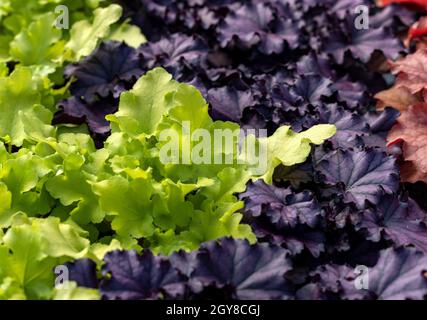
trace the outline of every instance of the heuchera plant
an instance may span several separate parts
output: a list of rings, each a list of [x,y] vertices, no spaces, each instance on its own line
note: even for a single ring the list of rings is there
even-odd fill
[[[149,41],[130,53],[125,46],[110,42],[83,61],[68,67],[67,77],[76,79],[72,93],[87,92],[89,97],[81,96],[78,106],[80,117],[73,117],[75,99],[62,101],[57,123],[88,123],[99,145],[107,138],[106,125],[97,120],[118,107],[117,93],[130,88],[137,79],[126,77],[126,68],[99,80],[105,84],[97,88],[97,81],[90,81],[93,75],[107,69],[104,57],[108,55],[119,61],[128,56],[134,70],[140,68],[143,73],[156,66],[164,66],[177,80],[195,85],[208,100],[212,119],[233,121],[245,128],[267,129],[270,136],[280,127],[290,125],[297,133],[317,124],[334,124],[338,131],[328,142],[316,147],[304,164],[290,167],[279,166],[272,177],[273,185],[260,180],[252,181],[238,197],[246,203],[241,210],[244,222],[250,224],[259,242],[247,250],[249,243],[228,239],[207,243],[192,253],[169,256],[152,256],[146,249],[141,257],[132,252],[117,252],[106,257],[104,272],[96,278],[96,265],[87,261],[74,263],[81,276],[75,280],[88,287],[99,288],[105,299],[142,298],[228,298],[235,299],[253,297],[275,299],[423,299],[427,291],[427,282],[419,265],[425,266],[426,234],[425,230],[426,214],[418,205],[424,196],[423,190],[399,183],[399,166],[400,142],[387,148],[387,137],[400,113],[384,100],[379,111],[375,111],[373,95],[392,86],[394,78],[385,62],[409,53],[398,38],[416,19],[416,12],[388,1],[386,8],[379,8],[371,0],[313,1],[226,0],[204,1],[120,0],[126,16],[143,30]],[[241,252],[254,252],[253,256],[269,256],[272,249],[281,260],[271,259],[275,267],[259,273],[248,263],[244,267],[234,264]],[[357,291],[354,284],[358,264],[369,268],[372,287]],[[369,8],[369,29],[355,29],[355,7],[361,5]],[[423,26],[421,21],[412,37],[422,38]],[[152,266],[163,266],[164,273],[152,273]],[[409,121],[400,133],[408,140]],[[210,260],[219,252],[225,257],[218,262]],[[414,196],[413,189],[418,189],[417,203],[407,195]],[[211,265],[228,266],[217,270],[209,271]],[[401,104],[400,95],[393,95],[394,101]],[[232,266],[239,270],[242,276],[235,275]],[[89,286],[84,284],[85,277],[91,279]],[[403,97],[408,98],[413,94],[409,91]],[[98,101],[90,102],[95,93]]]
[[[106,0],[64,1],[71,11],[70,30],[51,29],[58,0],[4,1],[0,7],[0,110],[2,114],[0,160],[0,298],[87,299],[217,299],[423,299],[427,294],[426,263],[427,244],[424,193],[416,185],[399,183],[401,163],[403,181],[423,180],[424,78],[423,19],[413,26],[417,13],[397,4],[402,1],[381,1],[385,8],[378,8],[373,0],[278,1],[274,0],[118,0],[121,7]],[[268,142],[266,171],[258,174],[248,161],[219,165],[162,162],[162,151],[167,143],[160,137],[168,128],[176,134],[179,148],[191,151],[198,149],[190,134],[202,128],[211,139],[215,129],[241,129],[267,129],[267,137],[246,136],[260,146]],[[53,290],[53,268],[65,262],[73,282]],[[355,267],[362,265],[369,269],[370,287],[359,291],[355,286]],[[355,29],[355,8],[360,5],[369,7],[369,29]],[[417,40],[417,52],[402,58],[412,50],[403,46],[399,36],[412,24],[406,43]],[[376,111],[374,95],[395,83],[395,87],[377,95],[380,107]],[[406,180],[405,163],[411,162],[411,180]],[[212,147],[212,156],[224,156],[223,149]],[[405,1],[419,4],[411,7],[421,9],[425,1]]]
[[[9,76],[2,79],[0,104],[5,115],[1,135],[4,141],[1,147],[0,199],[0,225],[5,231],[1,245],[4,256],[0,264],[2,281],[6,287],[4,297],[53,298],[51,269],[59,262],[82,257],[102,258],[103,253],[114,248],[133,249],[150,248],[154,252],[167,254],[181,249],[194,250],[203,242],[226,236],[256,241],[250,227],[241,223],[242,215],[236,212],[244,205],[234,194],[245,191],[248,180],[262,178],[270,182],[274,168],[281,164],[293,165],[304,161],[310,153],[310,143],[320,144],[336,132],[333,125],[320,125],[298,134],[283,126],[267,140],[268,167],[265,174],[254,175],[249,164],[241,163],[236,165],[162,164],[160,150],[164,144],[159,138],[163,129],[175,130],[180,139],[180,148],[196,129],[205,129],[213,135],[216,129],[238,130],[239,126],[230,122],[213,121],[208,114],[208,106],[200,93],[190,85],[177,83],[165,70],[159,68],[149,72],[138,80],[133,89],[121,95],[118,112],[107,117],[112,122],[112,134],[105,143],[105,147],[97,150],[90,136],[81,128],[56,128],[50,125],[52,114],[43,106],[34,75],[29,68],[19,67]],[[186,120],[192,124],[191,132],[185,133],[181,128]],[[224,154],[225,148],[213,149],[212,157]]]

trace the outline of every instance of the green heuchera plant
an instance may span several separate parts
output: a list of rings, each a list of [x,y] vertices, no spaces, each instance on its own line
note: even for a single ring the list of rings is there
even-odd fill
[[[58,218],[50,217],[43,219],[29,219],[22,216],[6,233],[0,242],[0,300],[41,299],[99,299],[97,291],[83,288],[78,288],[75,283],[68,283],[57,289],[53,289],[55,267],[66,261],[83,257],[89,253],[89,242],[85,237],[85,231],[70,223],[61,223]]]
[[[78,61],[82,58],[91,54],[102,39],[108,39],[123,41],[132,46],[136,47],[146,41],[137,27],[129,25],[127,21],[119,21],[122,14],[122,8],[116,4],[109,4],[113,1],[103,0],[0,0],[0,62],[13,61],[25,66],[29,66],[40,76],[52,75],[55,71],[60,70],[65,61]],[[67,8],[66,13],[62,8]]]
[[[310,144],[320,144],[335,133],[335,126],[320,125],[302,133],[295,133],[288,127],[282,127],[271,137],[258,139],[257,144],[267,143],[268,164],[265,174],[254,173],[249,161],[231,164],[162,163],[160,156],[162,147],[167,143],[159,137],[165,129],[176,131],[180,147],[188,143],[191,133],[198,129],[204,129],[212,135],[215,129],[239,129],[238,125],[230,122],[213,121],[208,114],[208,105],[195,87],[177,82],[164,70],[158,67],[141,77],[132,90],[121,95],[119,111],[107,117],[111,122],[113,132],[102,149],[97,150],[85,127],[54,127],[50,125],[52,112],[43,105],[43,83],[31,67],[19,67],[9,76],[0,78],[0,137],[3,141],[0,145],[0,229],[5,231],[0,237],[0,298],[59,298],[89,296],[94,297],[93,292],[71,286],[66,290],[53,290],[53,269],[56,265],[76,258],[89,257],[99,262],[107,251],[120,248],[140,250],[148,246],[157,253],[169,254],[178,249],[195,250],[202,242],[226,236],[256,240],[250,227],[241,223],[242,216],[237,212],[244,204],[234,195],[244,191],[249,179],[263,179],[270,183],[274,169],[279,165],[290,166],[304,161],[310,152]],[[191,132],[184,132],[182,127],[185,122],[191,123]],[[225,150],[213,148],[212,157]],[[195,146],[194,142],[189,142],[190,152]],[[256,139],[253,135],[246,139]]]

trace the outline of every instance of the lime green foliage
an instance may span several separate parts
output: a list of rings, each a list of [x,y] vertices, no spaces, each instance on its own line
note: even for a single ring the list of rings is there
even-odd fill
[[[68,282],[63,285],[59,285],[55,290],[53,300],[100,300],[100,295],[99,291],[95,289],[91,289],[87,288],[77,287],[77,284],[74,282]]]
[[[126,21],[121,24],[113,27],[110,34],[109,38],[110,40],[119,41],[119,42],[124,41],[127,45],[131,47],[138,48],[139,46],[147,41],[145,37],[141,32],[139,27],[129,24],[129,21]]]
[[[150,135],[154,134],[163,116],[170,106],[168,104],[166,100],[166,95],[176,89],[179,84],[172,80],[172,76],[160,69],[156,69],[140,79],[131,91],[122,94],[121,98],[119,111],[114,115],[108,117],[109,120],[118,125],[118,129],[112,132],[119,131],[125,133],[132,137],[136,137],[142,134]]]
[[[39,65],[50,64],[61,56],[64,49],[64,43],[60,40],[62,36],[62,30],[51,26],[53,26],[57,17],[52,13],[46,13],[34,22],[31,22],[29,26],[16,35],[10,44],[10,54],[13,60],[19,61],[24,65]]]
[[[109,0],[0,0],[0,236],[0,299],[98,299],[100,295],[96,291],[76,287],[76,283],[67,283],[63,287],[54,289],[54,267],[71,260],[87,257],[99,262],[108,251],[122,248],[122,244],[116,238],[99,236],[99,229],[108,229],[111,219],[101,207],[99,197],[93,190],[93,184],[105,175],[111,177],[111,171],[104,170],[104,164],[109,155],[107,150],[96,151],[93,142],[88,134],[66,133],[72,129],[51,127],[55,103],[67,95],[67,86],[62,79],[64,65],[90,55],[102,40],[109,39],[124,41],[135,48],[146,40],[137,27],[130,26],[127,21],[120,20],[123,9]],[[69,8],[69,28],[58,28],[58,22],[66,22],[61,19],[62,10],[56,10],[59,5]],[[73,130],[84,132],[88,130]],[[103,226],[98,229],[100,222]]]
[[[51,217],[44,219],[38,219],[21,217],[16,219],[14,226],[8,229],[0,245],[0,299],[20,299],[24,298],[35,299],[50,299],[54,296],[53,284],[55,275],[52,271],[57,266],[73,258],[83,257],[89,249],[89,241],[85,238],[86,232],[74,225],[63,223],[57,218]]]
[[[28,143],[55,137],[55,128],[50,126],[56,102],[68,96],[68,84],[64,83],[62,77],[64,64],[77,61],[91,54],[102,40],[111,39],[122,41],[136,47],[146,40],[137,28],[129,25],[127,21],[120,21],[122,8],[108,0],[0,0],[0,114],[0,138],[6,145],[20,147]],[[87,199],[81,202],[80,207],[71,213],[78,218],[80,212],[89,210],[100,220],[101,213],[90,205],[93,201]],[[59,28],[59,24],[63,23],[63,11],[57,9],[59,5],[68,7],[69,19],[69,28]],[[14,71],[11,75],[6,62],[15,62]],[[0,184],[0,197],[8,197],[7,191]],[[0,218],[1,223],[6,223],[12,213]],[[70,171],[70,176],[76,184],[81,177],[73,177]],[[1,206],[9,206],[7,201]],[[61,183],[59,179],[54,183]],[[13,203],[11,208],[16,208]]]
[[[321,144],[336,133],[336,128],[331,125],[317,125],[302,133],[294,133],[289,126],[281,126],[274,134],[274,135],[268,138],[268,146],[269,162],[268,167],[269,169],[263,177],[267,183],[271,183],[274,170],[278,165],[291,166],[295,164],[304,162],[311,150],[311,144]]]
[[[92,22],[85,20],[78,21],[73,26],[71,30],[71,36],[67,46],[72,52],[73,58],[75,60],[79,60],[83,57],[89,55],[96,47],[99,41],[109,35],[111,25],[118,21],[122,14],[122,8],[118,5],[111,5],[106,8],[99,8],[94,11],[94,17]]]
[[[122,14],[122,8],[108,0],[1,0],[0,5],[0,61],[14,61],[37,70],[37,74],[44,76],[52,74],[67,61],[77,61],[86,56],[90,55],[102,39],[112,39],[126,42],[135,47],[145,42],[144,36],[140,33],[139,29],[129,25],[126,21],[119,22]],[[69,28],[65,28],[63,16],[64,12],[57,6],[67,6],[69,14]]]
[[[179,163],[165,163],[161,161],[161,150],[168,143],[161,138],[166,129],[176,133],[180,148],[191,153],[198,147],[189,137],[199,129],[204,129],[212,139],[216,129],[234,131],[239,129],[238,125],[229,122],[213,121],[208,114],[208,105],[200,93],[190,85],[178,83],[162,68],[155,69],[140,78],[132,90],[122,94],[118,113],[107,117],[112,123],[112,134],[102,149],[97,150],[91,138],[84,130],[58,129],[49,125],[52,114],[43,104],[47,94],[36,70],[30,67],[18,67],[11,75],[0,78],[0,111],[2,115],[0,129],[0,194],[0,228],[5,235],[0,235],[0,299],[63,299],[98,299],[97,292],[78,288],[71,282],[64,288],[53,289],[55,266],[74,259],[89,257],[99,262],[107,252],[116,249],[141,249],[148,245],[154,252],[167,254],[180,249],[195,250],[202,242],[226,236],[255,240],[250,227],[241,223],[242,216],[238,212],[244,205],[235,195],[244,191],[249,179],[263,179],[270,181],[275,168],[281,164],[288,166],[303,162],[310,152],[310,143],[319,144],[334,134],[335,128],[329,125],[319,126],[298,134],[285,127],[280,128],[272,137],[257,140],[258,145],[267,144],[266,173],[254,173],[249,160],[238,162],[237,139],[229,149],[212,145],[210,160],[231,154],[233,162],[218,164],[196,164],[191,158]],[[188,131],[183,130],[186,122],[192,125]],[[21,148],[14,153],[12,146]],[[248,140],[257,138],[248,135]]]
[[[3,62],[1,63],[0,61],[0,78],[6,77],[9,73],[9,71],[6,65],[7,64]]]
[[[32,139],[30,138],[41,139],[46,138],[52,134],[53,128],[49,125],[53,116],[51,112],[40,104],[42,98],[37,87],[37,82],[33,80],[33,76],[30,69],[26,68],[19,68],[9,77],[0,78],[0,112],[2,115],[0,122],[0,136],[3,138],[10,137],[10,142],[16,146],[22,146],[24,139]]]

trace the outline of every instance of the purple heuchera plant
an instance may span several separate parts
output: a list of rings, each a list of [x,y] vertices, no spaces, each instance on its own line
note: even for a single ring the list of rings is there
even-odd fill
[[[120,0],[127,18],[140,27],[150,41],[136,49],[114,42],[105,43],[83,61],[67,68],[66,75],[75,79],[71,87],[72,97],[59,103],[55,123],[87,123],[98,146],[102,145],[110,130],[104,115],[115,112],[120,93],[133,85],[137,77],[155,66],[164,66],[177,80],[195,85],[210,103],[212,118],[236,122],[245,128],[265,128],[271,135],[279,126],[289,125],[298,132],[316,124],[334,124],[339,132],[325,144],[315,148],[306,163],[290,168],[279,167],[274,174],[274,184],[269,186],[259,181],[251,182],[239,197],[245,205],[241,212],[257,237],[258,243],[251,246],[247,241],[227,238],[207,243],[192,253],[178,252],[169,257],[155,256],[146,248],[141,255],[133,251],[108,253],[99,279],[95,265],[83,259],[71,265],[72,279],[85,287],[99,287],[104,299],[421,299],[427,295],[427,245],[426,228],[427,216],[419,198],[411,199],[407,188],[399,183],[398,150],[388,155],[385,138],[399,115],[398,111],[388,108],[381,112],[374,111],[374,94],[390,85],[390,77],[373,66],[406,52],[396,35],[414,22],[415,14],[397,5],[379,9],[372,0],[315,1],[311,0]],[[365,30],[354,29],[355,5],[369,6],[370,29]],[[359,290],[354,286],[356,265],[367,265],[370,273],[369,289]],[[111,66],[110,61],[123,62]]]

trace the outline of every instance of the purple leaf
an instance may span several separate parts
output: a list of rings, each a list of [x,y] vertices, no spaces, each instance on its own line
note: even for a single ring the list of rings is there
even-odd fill
[[[291,297],[293,293],[292,287],[284,278],[285,273],[292,268],[287,257],[287,251],[279,247],[266,244],[259,244],[252,246],[246,241],[240,240],[233,240],[229,238],[225,238],[218,242],[210,242],[202,246],[197,255],[192,279],[205,285],[213,284],[218,287],[231,286],[234,291],[235,298],[248,300],[259,299],[286,299]]]
[[[395,159],[381,152],[372,150],[366,151],[347,151],[337,150],[325,156],[317,165],[317,169],[322,175],[326,184],[336,187],[337,192],[342,192],[346,202],[350,203],[354,203],[360,208],[364,208],[366,200],[378,205],[383,194],[396,192],[398,187],[398,170]]]
[[[322,97],[327,97],[331,95],[332,91],[330,87],[332,83],[329,79],[311,75],[309,76],[302,76],[298,79],[293,87],[292,93],[296,96],[302,98],[305,103],[313,104],[315,105],[321,102]]]
[[[369,291],[375,293],[375,298],[382,300],[401,300],[408,299],[419,300],[424,299],[427,295],[427,278],[426,274],[427,266],[427,257],[421,253],[412,248],[403,248],[395,250],[391,248],[382,251],[379,260],[374,268],[369,271]]]
[[[324,35],[325,39],[322,49],[327,53],[331,54],[340,65],[344,62],[344,57],[347,52],[351,53],[354,58],[359,59],[364,63],[368,62],[375,50],[383,52],[386,57],[392,59],[396,59],[403,48],[401,41],[394,37],[390,31],[384,27],[363,29],[359,30],[355,27],[354,17],[351,15],[345,18],[343,22],[337,22],[333,25],[329,26],[330,30]]]
[[[327,293],[335,293],[341,299],[352,299],[399,300],[411,299],[414,300],[422,300],[427,294],[427,278],[425,274],[427,266],[427,257],[421,253],[412,248],[406,248],[396,249],[389,248],[381,252],[379,259],[375,266],[371,268],[367,268],[365,272],[365,282],[366,288],[356,286],[360,272],[355,268],[339,265],[327,265],[319,267],[312,275],[319,278],[315,285],[310,285],[299,293],[298,296],[309,297],[318,297],[321,291],[321,298],[328,297]]]
[[[101,282],[100,289],[103,298],[111,300],[131,300],[142,299],[177,298],[183,296],[185,288],[185,277],[173,267],[167,259],[154,256],[150,251],[146,251],[140,256],[134,251],[116,251],[108,253],[104,259],[105,265],[102,270],[104,275],[109,274],[112,278],[105,279]]]
[[[75,281],[78,285],[80,287],[94,288],[98,288],[99,282],[97,278],[96,269],[96,264],[92,260],[86,259],[82,259],[74,262],[68,263],[66,265],[68,269],[69,273],[69,281]]]
[[[207,49],[202,39],[195,36],[188,36],[181,34],[175,34],[170,37],[163,38],[159,42],[143,44],[138,50],[142,55],[145,68],[148,70],[159,66],[163,67],[173,74],[176,78],[181,79],[185,74],[185,68],[191,69],[196,67],[200,67],[207,57]]]
[[[252,94],[250,91],[243,91],[235,89],[231,87],[223,87],[209,90],[207,98],[211,106],[211,113],[212,117],[218,120],[239,122],[242,118],[243,110],[248,107],[252,107],[256,103]]]
[[[64,101],[63,101],[58,104],[59,111],[55,115],[53,121],[54,124],[64,123],[81,124],[86,122],[89,128],[92,133],[104,135],[108,133],[110,130],[109,122],[105,118],[105,116],[116,112],[118,108],[118,106],[114,100],[110,99],[103,99],[90,104],[76,97],[72,97]]]
[[[286,43],[292,48],[296,47],[299,33],[298,29],[294,27],[293,21],[278,19],[274,16],[274,12],[272,8],[266,4],[259,3],[257,4],[251,4],[243,6],[236,11],[230,14],[220,26],[219,29],[220,36],[219,37],[220,42],[223,47],[227,46],[236,38],[239,44],[246,49],[250,49],[251,47],[259,44],[261,53],[270,54],[274,53],[278,54],[283,51]]]
[[[410,200],[406,202],[401,201],[397,196],[386,195],[381,200],[378,205],[373,208],[364,211],[361,215],[361,220],[358,227],[366,230],[368,234],[368,240],[379,241],[384,233],[387,239],[391,240],[398,246],[404,246],[413,245],[418,249],[427,253],[427,228],[423,221],[426,219],[426,215],[418,206],[414,201]]]
[[[319,108],[319,123],[332,124],[336,126],[338,132],[331,139],[335,147],[341,147],[345,148],[350,147],[354,147],[357,143],[356,139],[369,133],[369,126],[366,120],[363,119],[360,115],[344,110],[343,108],[336,105],[332,105]]]
[[[283,189],[268,185],[261,180],[249,185],[247,191],[239,196],[245,200],[246,205],[245,210],[252,213],[255,218],[263,213],[267,215],[273,224],[280,228],[289,226],[294,227],[299,223],[308,225],[314,227],[318,218],[323,214],[317,202],[313,199],[313,195],[306,191],[301,193],[295,194],[289,189]]]
[[[111,42],[106,43],[102,43],[98,49],[91,55],[76,65],[69,65],[66,69],[65,73],[67,77],[76,79],[70,87],[70,91],[74,96],[83,98],[89,103],[93,103],[98,96],[104,98],[111,94],[116,98],[125,90],[124,83],[140,77],[143,73],[142,64],[134,49],[129,47],[125,43]]]

